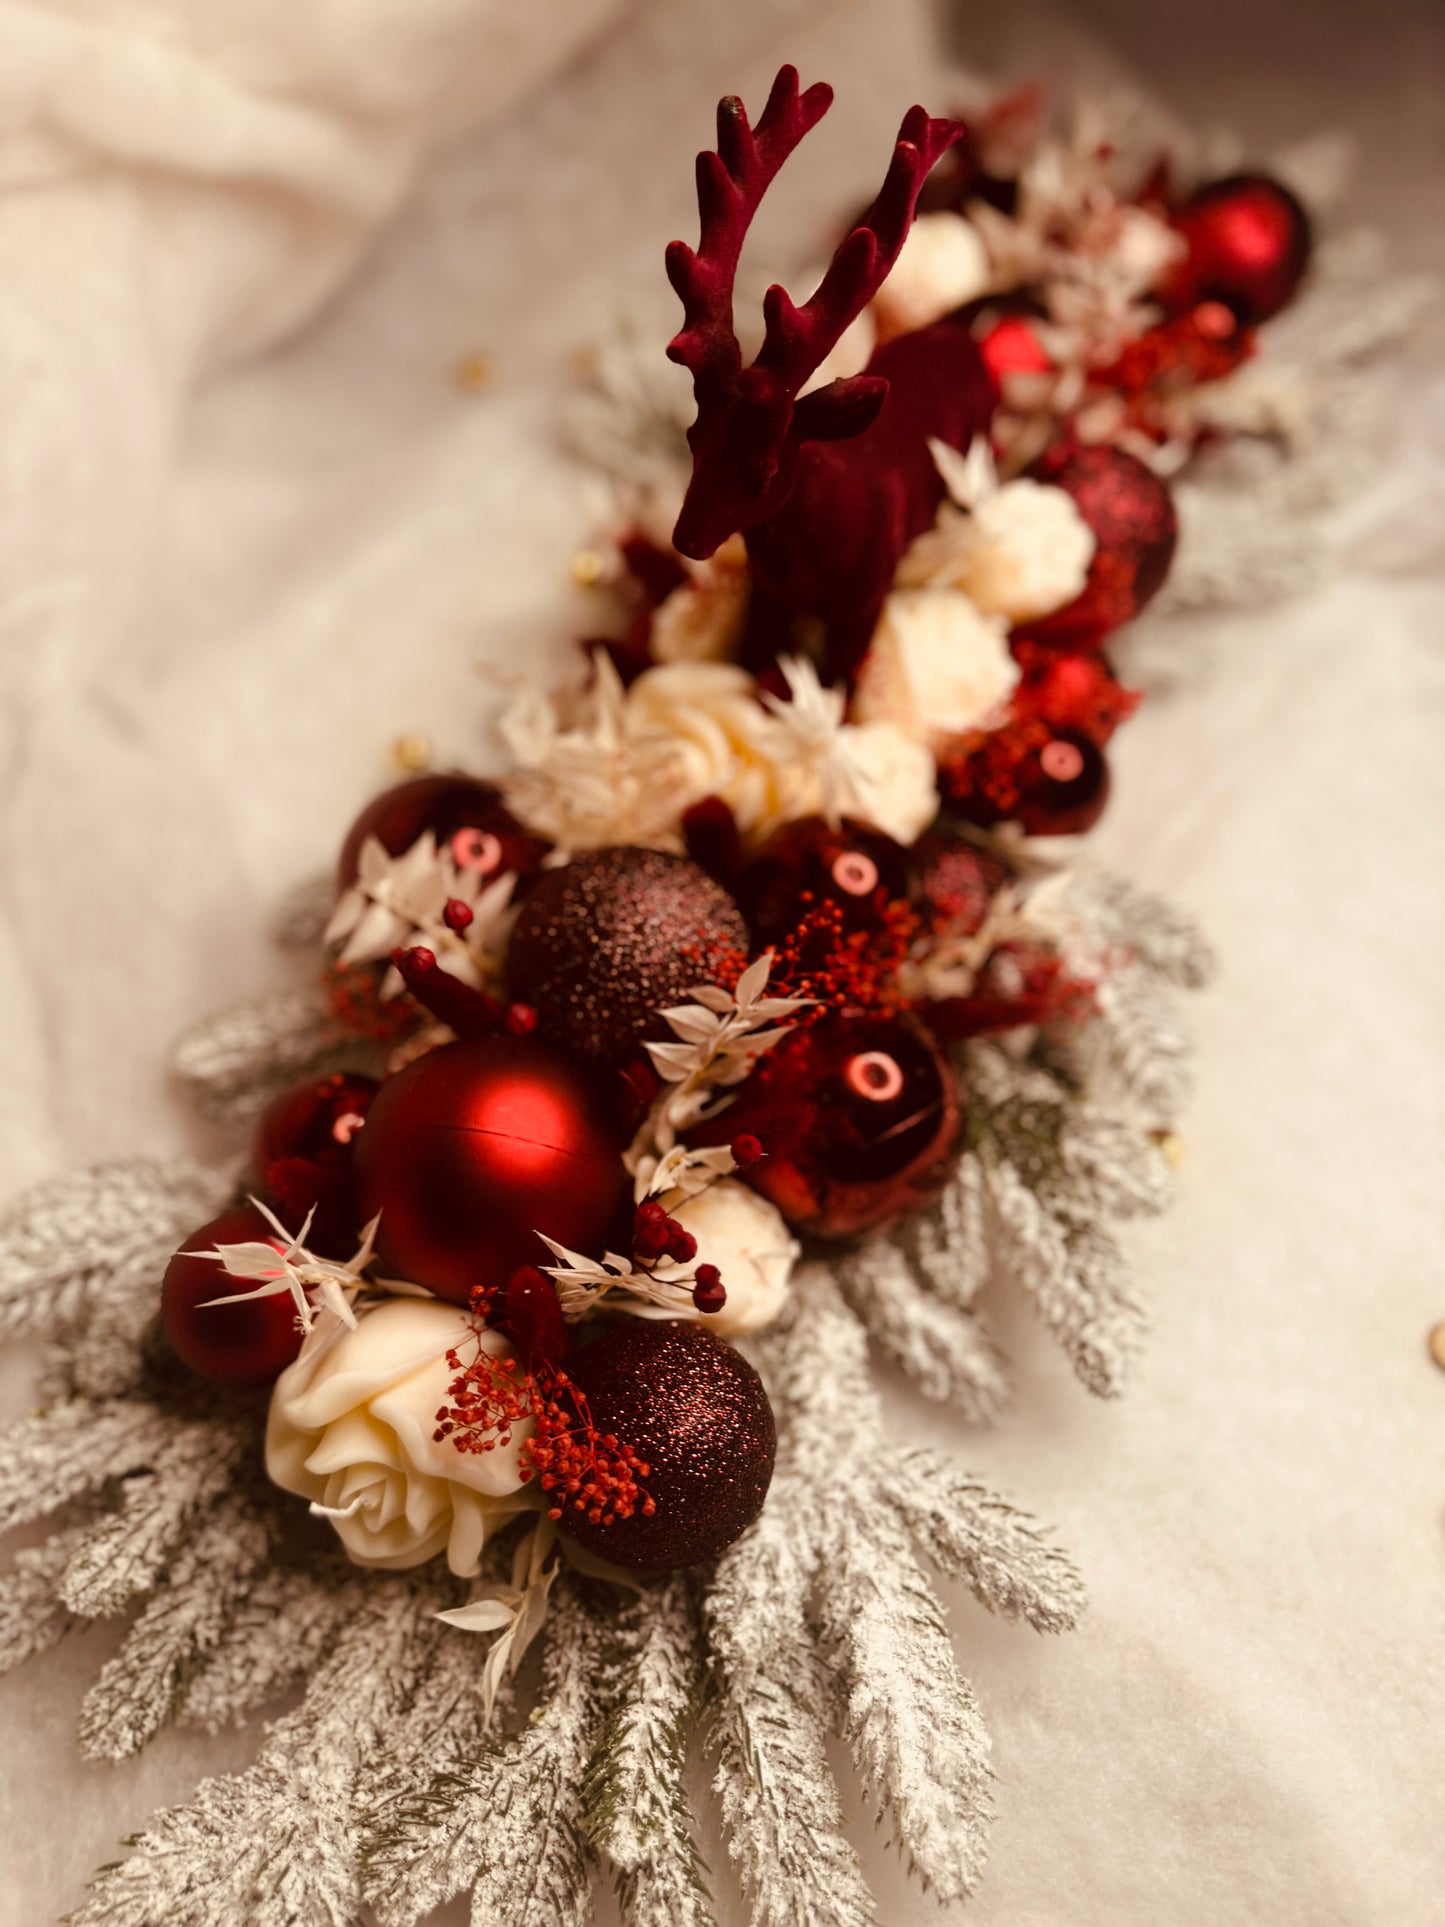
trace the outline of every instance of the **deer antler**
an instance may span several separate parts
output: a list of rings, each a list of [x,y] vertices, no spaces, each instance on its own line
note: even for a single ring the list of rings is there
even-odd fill
[[[857,227],[840,244],[817,290],[800,309],[777,284],[766,291],[764,345],[745,369],[733,325],[734,282],[743,241],[765,191],[795,147],[831,106],[832,89],[820,83],[799,94],[796,68],[781,68],[756,129],[751,128],[741,101],[730,96],[718,104],[718,150],[698,155],[699,248],[673,241],[666,253],[667,274],[684,305],[684,327],[667,347],[669,357],[692,371],[698,413],[688,439],[694,458],[693,476],[673,538],[680,552],[703,559],[734,531],[752,526],[778,508],[791,488],[797,450],[805,440],[841,440],[863,431],[875,418],[887,393],[886,379],[865,375],[835,382],[799,401],[800,390],[886,279],[906,238],[922,183],[941,154],[962,134],[961,124],[912,108],[903,120],[883,187]]]

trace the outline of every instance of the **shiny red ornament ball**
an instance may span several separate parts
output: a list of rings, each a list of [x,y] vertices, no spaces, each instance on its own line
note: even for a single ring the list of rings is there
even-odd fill
[[[328,1256],[347,1257],[355,1246],[359,1223],[352,1194],[351,1171],[354,1147],[379,1086],[373,1078],[337,1072],[319,1079],[307,1080],[278,1095],[262,1116],[253,1148],[252,1165],[260,1192],[288,1229],[298,1235],[309,1213],[314,1213],[307,1236],[309,1248]]]
[[[467,1303],[474,1288],[501,1289],[519,1266],[549,1262],[539,1231],[574,1249],[591,1250],[609,1225],[627,1180],[621,1162],[622,1140],[591,1081],[579,1067],[537,1040],[503,1033],[458,1042],[429,1051],[384,1083],[369,1113],[354,1159],[357,1205],[364,1221],[379,1213],[378,1248],[390,1274],[427,1287],[454,1302]]]
[[[1167,484],[1135,456],[1110,445],[1094,443],[1048,459],[1038,469],[1038,479],[1068,492],[1097,542],[1082,592],[1065,607],[1025,625],[1028,638],[1055,648],[1086,649],[1096,646],[1108,633],[1136,617],[1164,583],[1174,555],[1178,530],[1174,503]]]
[[[632,1320],[607,1330],[569,1362],[566,1369],[597,1431],[630,1445],[649,1468],[641,1489],[654,1503],[654,1513],[593,1523],[577,1508],[566,1509],[561,1529],[588,1550],[618,1566],[641,1572],[662,1572],[714,1559],[750,1525],[762,1508],[772,1474],[776,1448],[775,1419],[760,1377],[739,1352],[695,1323]]]
[[[439,848],[447,850],[461,870],[478,873],[488,881],[508,871],[525,880],[535,875],[550,845],[528,834],[507,810],[496,785],[460,774],[434,774],[417,777],[381,793],[367,805],[346,835],[338,862],[338,887],[344,890],[356,879],[361,849],[368,836],[376,836],[391,856],[402,856],[426,831],[435,834]]]
[[[799,1229],[821,1238],[850,1236],[931,1202],[943,1188],[960,1127],[960,1103],[950,1066],[921,1027],[909,1017],[843,1013],[798,1026],[760,1062],[725,1113],[691,1133],[692,1142],[714,1145],[745,1131],[761,1140],[767,1155],[740,1175]]]
[[[1163,291],[1169,302],[1182,308],[1209,301],[1223,303],[1243,324],[1256,326],[1278,313],[1293,298],[1307,270],[1313,248],[1310,218],[1298,199],[1278,181],[1260,174],[1239,174],[1207,184],[1193,193],[1174,217],[1173,224],[1186,243],[1187,253],[1172,269]]]
[[[689,859],[641,848],[621,847],[587,853],[540,877],[523,906],[508,944],[507,972],[510,995],[537,1010],[539,1033],[593,1067],[612,1070],[629,1062],[644,1035],[665,1035],[655,1014],[699,982],[732,981],[747,956],[747,930],[740,911],[725,889]]]
[[[781,826],[764,843],[742,872],[737,887],[737,898],[758,945],[776,944],[795,930],[804,916],[822,902],[834,903],[841,912],[844,932],[878,928],[890,904],[907,897],[907,861],[904,849],[885,834],[845,818],[835,827],[820,817],[808,817]]]
[[[188,1367],[208,1378],[230,1386],[256,1386],[272,1382],[298,1354],[302,1340],[295,1303],[289,1292],[221,1306],[210,1301],[253,1289],[250,1281],[232,1276],[215,1259],[189,1254],[206,1252],[216,1245],[263,1242],[284,1249],[274,1229],[252,1205],[243,1205],[227,1210],[192,1233],[168,1263],[162,1283],[161,1322],[172,1348]]]
[[[937,936],[968,937],[977,934],[987,918],[993,900],[1012,874],[1007,864],[989,850],[941,825],[922,836],[909,851],[912,899],[929,932]]]

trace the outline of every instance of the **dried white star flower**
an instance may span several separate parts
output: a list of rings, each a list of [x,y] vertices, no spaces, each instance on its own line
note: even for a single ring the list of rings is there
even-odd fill
[[[488,881],[481,872],[459,866],[448,849],[439,849],[434,835],[428,830],[398,857],[391,856],[377,837],[368,837],[359,852],[357,880],[340,897],[323,936],[328,944],[342,943],[339,962],[348,965],[388,958],[396,948],[423,945],[433,951],[441,968],[475,988],[496,980],[500,956],[515,916],[512,895],[515,879],[509,871]],[[452,900],[463,902],[473,915],[464,932],[454,932],[444,920],[445,907]],[[382,996],[391,997],[402,987],[399,975],[392,968],[383,981]]]
[[[300,1232],[293,1237],[267,1205],[253,1197],[249,1201],[274,1229],[281,1244],[253,1241],[218,1244],[210,1250],[184,1255],[209,1258],[221,1265],[228,1276],[258,1281],[261,1288],[207,1300],[202,1309],[290,1294],[295,1302],[299,1326],[309,1335],[314,1324],[313,1296],[345,1326],[355,1328],[357,1321],[352,1301],[369,1286],[363,1275],[373,1258],[379,1215],[366,1226],[355,1255],[347,1262],[330,1260],[308,1251],[305,1243],[315,1211],[309,1212]]]

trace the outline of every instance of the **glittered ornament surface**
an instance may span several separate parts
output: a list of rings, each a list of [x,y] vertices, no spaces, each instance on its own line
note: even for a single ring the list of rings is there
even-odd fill
[[[1166,580],[1179,533],[1174,503],[1167,485],[1136,457],[1114,446],[1087,445],[1040,466],[1040,479],[1069,493],[1097,543],[1083,589],[1074,600],[1049,616],[1025,624],[1026,635],[1033,641],[1063,648],[1090,648],[1113,630],[1136,617]]]
[[[926,1033],[911,1018],[843,1013],[800,1026],[764,1057],[722,1116],[691,1133],[694,1143],[718,1143],[747,1132],[760,1140],[766,1155],[742,1175],[797,1228],[820,1237],[849,1236],[928,1203],[943,1186],[959,1129],[959,1103],[951,1069]]]
[[[459,1042],[430,1051],[384,1084],[373,1105],[355,1157],[358,1206],[366,1219],[379,1213],[378,1247],[391,1274],[464,1304],[477,1286],[500,1289],[518,1266],[547,1261],[540,1231],[575,1249],[588,1249],[608,1227],[625,1183],[620,1138],[588,1076],[559,1053],[534,1040],[505,1034]]]
[[[613,1068],[634,1056],[640,1037],[657,1029],[656,1013],[696,984],[730,978],[747,955],[747,929],[740,911],[727,892],[690,859],[628,846],[587,853],[539,879],[517,919],[507,953],[509,994],[537,1011],[539,1033],[592,1066]]]
[[[509,871],[526,880],[536,872],[549,845],[527,833],[505,807],[496,785],[459,774],[433,774],[416,778],[381,793],[368,804],[347,833],[338,862],[338,885],[343,891],[355,881],[361,848],[368,837],[375,836],[391,856],[400,856],[428,831],[435,836],[439,848],[449,854],[460,870],[474,872],[488,880]]]
[[[296,1357],[302,1342],[295,1303],[289,1292],[221,1305],[210,1301],[248,1291],[248,1281],[230,1275],[216,1259],[198,1254],[224,1244],[267,1243],[283,1248],[272,1225],[251,1205],[240,1205],[221,1214],[195,1230],[168,1263],[162,1283],[161,1313],[164,1332],[177,1356],[194,1371],[220,1383],[236,1387],[269,1384]]]
[[[585,1399],[593,1426],[633,1446],[650,1470],[640,1484],[655,1506],[654,1514],[595,1525],[574,1507],[565,1510],[562,1530],[588,1549],[615,1564],[639,1571],[667,1571],[713,1558],[736,1539],[760,1512],[771,1479],[776,1448],[775,1418],[759,1375],[740,1353],[694,1323],[631,1321],[609,1329],[567,1364],[568,1376]]]

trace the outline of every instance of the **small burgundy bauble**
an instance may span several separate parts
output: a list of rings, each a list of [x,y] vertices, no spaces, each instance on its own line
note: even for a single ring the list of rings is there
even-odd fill
[[[378,1247],[391,1274],[427,1287],[441,1296],[465,1304],[476,1286],[500,1289],[519,1266],[546,1261],[539,1231],[574,1249],[589,1249],[609,1225],[626,1179],[621,1162],[622,1141],[588,1076],[574,1064],[536,1039],[501,1033],[457,1042],[429,1051],[382,1084],[358,1141],[355,1159],[356,1204],[364,1221],[379,1213]]]
[[[509,871],[526,880],[535,874],[550,846],[527,833],[505,807],[496,785],[456,773],[419,776],[379,794],[367,805],[346,835],[338,862],[338,887],[344,890],[356,879],[361,848],[369,836],[377,837],[391,856],[401,856],[428,830],[461,870],[479,873],[486,881]]]
[[[847,1237],[930,1202],[943,1187],[959,1127],[959,1102],[952,1072],[925,1032],[911,1018],[852,1013],[831,1015],[795,1029],[761,1061],[722,1116],[691,1133],[694,1142],[713,1144],[747,1133],[759,1138],[767,1154],[743,1173],[744,1180],[771,1200],[795,1227],[819,1237]]]
[[[905,850],[888,836],[847,818],[835,827],[820,817],[808,817],[781,826],[764,843],[742,872],[736,895],[759,945],[775,944],[793,932],[807,912],[825,901],[841,909],[843,931],[877,929],[889,905],[908,894]]]
[[[378,1086],[373,1078],[339,1072],[295,1085],[274,1099],[261,1118],[253,1150],[252,1164],[264,1198],[289,1230],[299,1233],[309,1211],[315,1210],[307,1240],[311,1248],[330,1257],[350,1256],[359,1224],[352,1200],[351,1169],[354,1141],[363,1127]]]
[[[941,826],[924,834],[909,851],[913,901],[928,930],[937,936],[972,937],[982,928],[994,898],[1011,876],[1009,868],[996,854]]]
[[[1165,482],[1134,455],[1105,443],[1084,446],[1040,465],[1038,479],[1067,491],[1095,538],[1096,547],[1081,594],[1058,611],[1025,625],[1028,638],[1058,648],[1091,648],[1112,630],[1135,618],[1166,580],[1177,542],[1177,519],[1172,496]]]
[[[635,1449],[650,1471],[640,1483],[656,1510],[594,1525],[579,1509],[567,1508],[561,1529],[588,1550],[617,1565],[641,1572],[659,1572],[692,1565],[716,1557],[750,1525],[762,1508],[772,1475],[776,1446],[775,1420],[758,1373],[735,1349],[694,1323],[632,1320],[609,1329],[567,1364],[568,1376],[585,1399],[592,1425]]]
[[[1016,778],[1020,800],[1011,815],[1029,835],[1076,835],[1092,827],[1104,813],[1110,790],[1110,774],[1104,753],[1089,737],[1078,731],[1058,732],[1042,745],[1027,754]]]
[[[1164,288],[1166,299],[1182,308],[1213,300],[1224,304],[1244,324],[1254,326],[1276,315],[1294,297],[1308,266],[1312,248],[1311,220],[1298,199],[1278,181],[1259,174],[1238,174],[1200,187],[1175,215],[1173,224],[1186,243],[1187,254],[1171,271]]]
[[[656,1028],[656,1013],[693,986],[737,969],[747,953],[747,932],[741,913],[728,893],[691,860],[634,846],[588,852],[539,878],[517,919],[508,947],[507,970],[510,996],[536,1009],[540,1033],[585,1062],[599,1068],[615,1068],[631,1058],[641,1037]]]
[[[216,1259],[188,1254],[207,1252],[216,1245],[265,1242],[283,1249],[273,1228],[252,1205],[234,1207],[195,1230],[170,1260],[162,1282],[162,1323],[172,1348],[187,1366],[209,1378],[231,1386],[255,1386],[272,1382],[298,1354],[302,1340],[295,1303],[289,1292],[219,1306],[211,1301],[251,1289],[249,1281],[230,1275]]]

